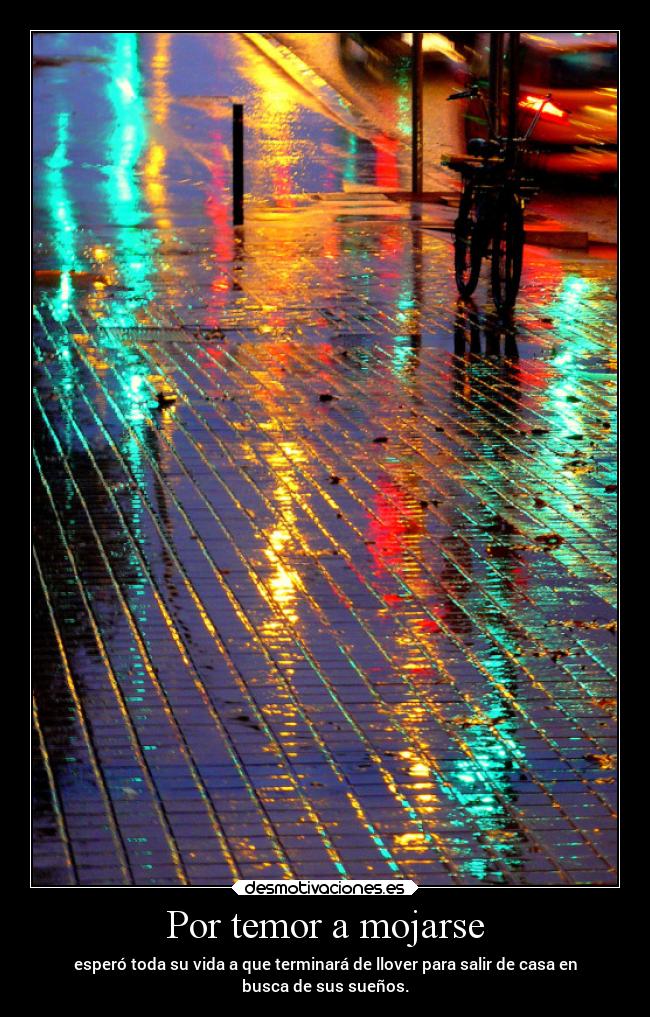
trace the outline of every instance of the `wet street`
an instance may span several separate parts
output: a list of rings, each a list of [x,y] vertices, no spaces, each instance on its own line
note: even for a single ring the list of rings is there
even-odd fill
[[[242,877],[406,878],[436,886],[614,885],[617,881],[617,632],[616,259],[608,244],[575,250],[527,245],[520,297],[512,323],[496,322],[482,281],[474,305],[459,304],[453,275],[452,207],[391,200],[386,194],[409,186],[409,152],[399,135],[410,115],[408,81],[360,88],[362,69],[346,67],[330,37],[312,61],[307,40],[271,39],[251,33],[53,33],[34,37],[34,667],[34,883],[40,885],[216,885]],[[428,80],[426,186],[451,192],[458,182],[438,161],[460,135],[442,70]],[[246,224],[231,227],[231,97],[244,101],[246,129]],[[614,204],[541,195],[539,208],[585,216],[601,239],[615,236]]]

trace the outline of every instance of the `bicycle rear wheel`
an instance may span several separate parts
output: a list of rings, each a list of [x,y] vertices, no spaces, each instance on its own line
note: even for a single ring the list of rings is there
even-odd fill
[[[499,206],[495,219],[492,243],[491,280],[494,303],[499,311],[509,309],[514,306],[519,289],[523,260],[524,231],[523,202],[517,194],[509,194]]]
[[[454,257],[455,277],[458,291],[461,297],[468,298],[476,288],[480,272],[482,253],[480,239],[478,196],[478,187],[468,180],[465,185],[461,196],[457,218],[454,225]]]

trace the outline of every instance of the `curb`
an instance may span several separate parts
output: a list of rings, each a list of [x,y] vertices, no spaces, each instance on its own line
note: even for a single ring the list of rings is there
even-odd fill
[[[378,131],[376,127],[362,114],[355,110],[352,104],[298,56],[282,43],[259,32],[241,32],[242,36],[259,50],[308,94],[311,99],[319,104],[325,112],[344,128],[376,143]],[[325,96],[309,89],[306,83],[310,80],[318,89],[320,93],[325,92]],[[343,116],[337,106],[342,107],[349,116]]]

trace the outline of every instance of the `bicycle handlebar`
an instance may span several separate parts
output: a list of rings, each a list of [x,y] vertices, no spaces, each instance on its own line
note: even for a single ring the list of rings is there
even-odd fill
[[[478,84],[474,84],[468,89],[453,93],[447,97],[447,101],[461,99],[480,98],[483,104],[491,137],[494,136],[496,141],[503,142],[507,140],[496,136],[496,132],[493,127],[489,109],[483,93]],[[516,143],[522,144],[526,142],[534,130],[540,118],[545,107],[550,101],[552,97],[552,93],[547,93],[542,100],[524,136],[511,139]]]
[[[475,88],[471,88],[471,89],[454,93],[447,97],[447,101],[474,97],[477,93],[478,90]]]
[[[547,93],[543,98],[522,140],[525,142],[530,136],[534,130],[538,122],[545,107],[552,97],[551,93]]]

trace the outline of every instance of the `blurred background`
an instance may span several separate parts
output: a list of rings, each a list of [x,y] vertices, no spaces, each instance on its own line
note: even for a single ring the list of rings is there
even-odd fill
[[[118,160],[127,174],[144,160],[144,177],[150,197],[174,209],[181,200],[184,217],[195,188],[209,189],[214,211],[219,205],[230,178],[230,97],[242,98],[246,108],[246,196],[289,204],[302,194],[355,188],[408,189],[410,185],[411,33],[358,32],[336,33],[54,33],[34,35],[35,160],[51,159],[53,150],[68,161],[66,181],[83,180],[81,203],[105,196],[106,167]],[[544,188],[534,209],[612,243],[616,238],[617,103],[618,54],[616,33],[522,33],[521,126],[525,130],[540,95],[554,96],[534,131],[533,162]],[[447,96],[472,80],[486,81],[489,33],[425,33],[424,38],[424,187],[431,189],[457,189],[458,176],[440,165],[444,154],[464,151],[467,138],[486,131],[481,109],[471,103],[447,103]],[[36,181],[37,208],[43,199],[42,179]]]

